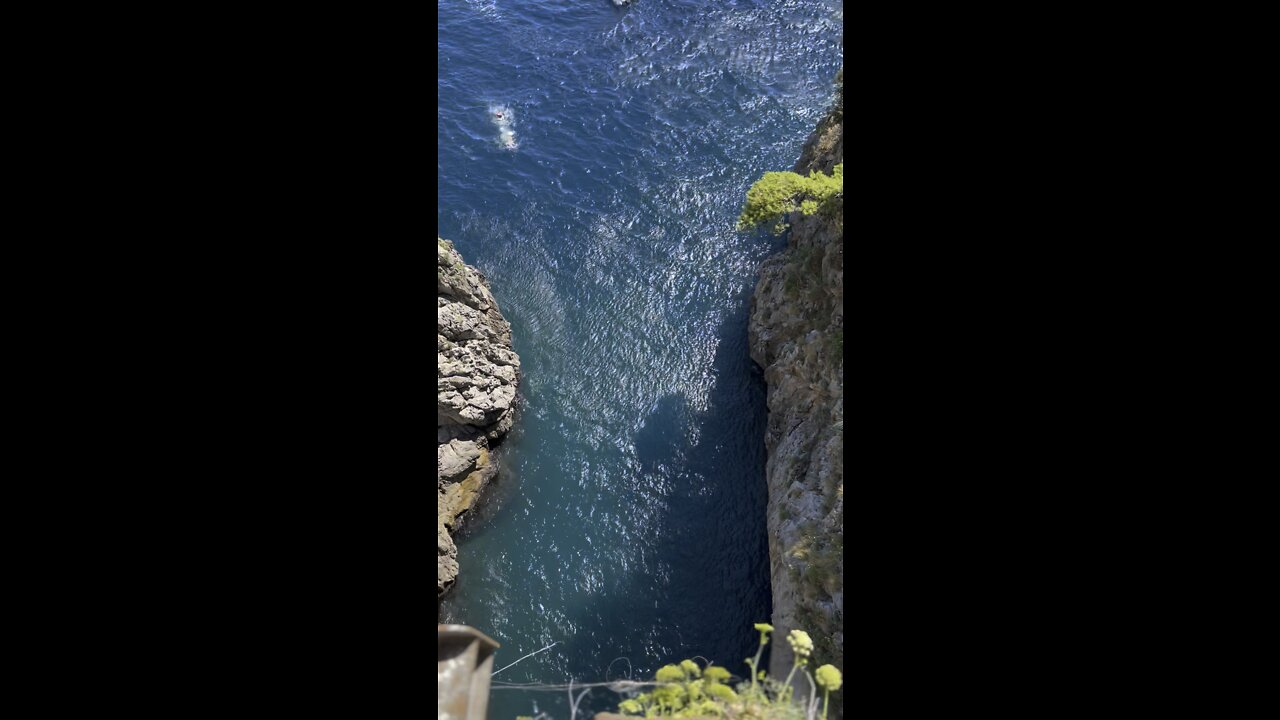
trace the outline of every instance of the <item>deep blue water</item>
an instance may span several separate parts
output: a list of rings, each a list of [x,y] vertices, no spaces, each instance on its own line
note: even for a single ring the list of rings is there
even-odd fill
[[[759,262],[780,247],[779,240],[733,229],[746,189],[763,171],[789,168],[833,97],[832,79],[842,63],[842,3],[826,1],[641,0],[621,10],[606,0],[441,0],[438,6],[438,231],[488,276],[523,363],[521,412],[514,430],[495,454],[502,470],[458,539],[461,579],[443,607],[444,621],[470,624],[502,643],[495,670],[555,641],[559,645],[496,675],[489,716],[504,720],[541,711],[568,719],[566,692],[505,689],[499,683],[577,683],[646,676],[663,663],[699,655],[742,672],[742,658],[755,651],[751,623],[768,619],[770,608],[764,486],[764,383],[745,346],[747,313]],[[514,115],[515,150],[504,148],[491,114],[498,107]],[[618,696],[599,688],[580,708],[615,707]]]

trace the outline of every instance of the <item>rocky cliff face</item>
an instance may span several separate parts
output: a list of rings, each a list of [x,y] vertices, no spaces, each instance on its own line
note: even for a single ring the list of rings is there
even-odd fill
[[[806,629],[814,639],[816,664],[829,663],[846,670],[843,653],[843,198],[836,198],[826,213],[792,218],[792,228],[787,249],[764,262],[752,303],[749,330],[751,356],[763,369],[768,388],[767,460],[768,512],[773,600],[772,623],[780,632],[778,642],[772,643],[771,677],[785,677],[793,661],[784,634],[794,628]],[[806,174],[815,169],[828,173],[843,160],[842,97],[807,141],[795,172]]]
[[[457,529],[461,516],[470,509],[496,470],[490,459],[490,444],[511,429],[520,362],[512,347],[510,325],[504,320],[482,274],[465,263],[449,241],[438,239],[438,596],[443,595],[458,575],[457,551],[449,532]]]

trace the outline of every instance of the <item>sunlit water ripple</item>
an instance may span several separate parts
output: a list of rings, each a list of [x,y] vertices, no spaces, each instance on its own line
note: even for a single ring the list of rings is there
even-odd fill
[[[642,0],[622,9],[605,0],[441,0],[438,6],[438,235],[454,240],[466,260],[487,274],[523,361],[521,413],[514,430],[495,455],[502,470],[458,539],[461,579],[442,607],[444,620],[476,626],[502,644],[495,669],[556,641],[559,645],[498,674],[494,682],[559,684],[645,676],[665,662],[698,655],[739,671],[755,640],[749,624],[768,618],[770,606],[764,515],[764,386],[745,346],[747,312],[759,262],[779,247],[777,240],[732,229],[747,186],[764,171],[789,168],[832,97],[831,80],[842,63],[842,3],[825,1]],[[566,692],[494,689],[489,715],[507,719],[540,711],[568,718]],[[517,149],[503,148],[489,108],[512,108]],[[593,690],[581,709],[616,706],[618,695]]]

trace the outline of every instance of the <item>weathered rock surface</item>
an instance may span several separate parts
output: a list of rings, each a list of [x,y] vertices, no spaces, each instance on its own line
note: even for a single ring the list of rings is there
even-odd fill
[[[512,347],[510,325],[503,318],[482,274],[465,263],[449,241],[438,239],[438,436],[438,597],[451,587],[458,574],[457,550],[451,535],[496,471],[489,454],[491,444],[511,428],[520,363]]]
[[[793,218],[788,248],[764,262],[752,303],[749,331],[751,356],[763,368],[767,387],[768,419],[766,435],[769,533],[774,624],[779,640],[772,644],[771,677],[785,677],[794,661],[784,635],[795,628],[807,630],[815,642],[814,666],[829,663],[845,670],[843,651],[843,198],[836,198],[826,213]],[[828,173],[843,160],[842,122],[843,104],[841,97],[806,143],[794,172],[806,174],[815,169]]]

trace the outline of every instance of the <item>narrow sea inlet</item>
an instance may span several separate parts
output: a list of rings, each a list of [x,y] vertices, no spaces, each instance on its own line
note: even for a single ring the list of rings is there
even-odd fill
[[[569,718],[566,691],[512,686],[527,683],[559,686],[646,677],[665,663],[699,655],[740,674],[758,639],[750,626],[771,616],[765,517],[765,382],[747,351],[747,315],[759,263],[781,247],[779,239],[733,229],[747,188],[765,171],[789,169],[833,96],[832,80],[842,63],[840,1],[638,0],[619,8],[610,0],[441,0],[438,6],[438,232],[488,278],[521,360],[520,411],[513,429],[493,454],[501,469],[458,536],[458,582],[442,604],[443,622],[471,625],[500,643],[495,669],[554,643],[558,644],[496,674],[488,712],[493,719],[547,713]],[[619,695],[598,687],[583,701],[579,712],[616,708]]]

